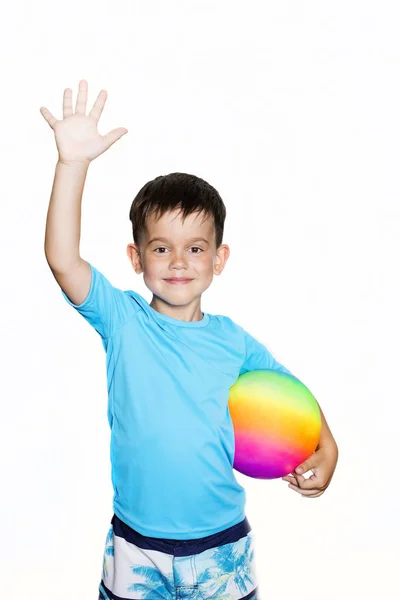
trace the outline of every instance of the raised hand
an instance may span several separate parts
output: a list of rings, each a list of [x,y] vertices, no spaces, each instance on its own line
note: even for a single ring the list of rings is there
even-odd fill
[[[121,137],[129,131],[124,128],[114,129],[104,136],[100,135],[97,129],[98,122],[102,113],[107,97],[107,90],[101,90],[90,113],[86,115],[88,83],[83,79],[79,83],[79,89],[74,114],[72,103],[72,89],[68,88],[64,90],[63,105],[63,120],[57,120],[46,107],[41,107],[40,112],[50,126],[54,130],[59,157],[59,162],[68,163],[89,163],[104,152]]]

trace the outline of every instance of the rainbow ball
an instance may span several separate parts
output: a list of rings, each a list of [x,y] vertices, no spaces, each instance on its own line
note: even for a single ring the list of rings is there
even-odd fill
[[[293,376],[278,370],[256,370],[243,373],[231,387],[228,405],[233,424],[235,440],[234,469],[252,478],[269,479],[278,478],[293,472],[298,465],[312,455],[319,442],[321,427],[321,415],[317,401],[307,387],[299,380]]]

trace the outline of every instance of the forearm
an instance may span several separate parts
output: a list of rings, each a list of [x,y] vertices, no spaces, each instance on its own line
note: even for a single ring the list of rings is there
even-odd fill
[[[332,449],[338,453],[338,447],[326,420],[323,411],[319,405],[321,416],[321,427],[320,440],[317,448],[329,446],[333,448]]]
[[[58,161],[56,167],[52,191],[47,216],[45,238],[45,253],[48,264],[53,271],[65,272],[80,260],[80,254],[79,250],[81,229],[81,207],[83,191],[89,163],[66,163]]]

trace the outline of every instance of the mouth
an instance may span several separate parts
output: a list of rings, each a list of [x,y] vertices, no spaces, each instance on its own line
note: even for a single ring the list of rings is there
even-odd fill
[[[167,279],[163,279],[168,283],[173,284],[186,284],[192,281],[194,279],[186,278],[171,278]]]

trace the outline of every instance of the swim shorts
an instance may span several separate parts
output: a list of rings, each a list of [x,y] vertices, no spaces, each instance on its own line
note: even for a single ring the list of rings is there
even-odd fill
[[[123,522],[114,514],[106,539],[98,600],[178,600],[182,599],[199,600],[260,600],[254,560],[254,541],[249,523],[247,519],[223,531],[200,539],[184,540],[163,539],[144,536],[131,528]]]

